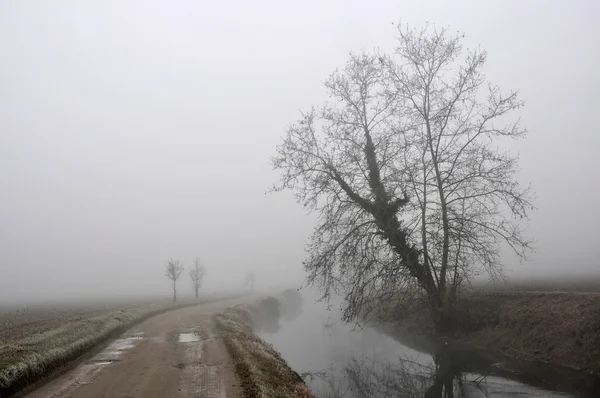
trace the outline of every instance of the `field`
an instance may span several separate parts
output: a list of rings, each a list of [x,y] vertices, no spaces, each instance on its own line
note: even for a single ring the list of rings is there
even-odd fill
[[[131,303],[122,303],[121,305],[111,304],[98,304],[89,304],[84,306],[71,304],[42,305],[18,307],[14,306],[10,307],[0,307],[0,341],[2,344],[21,339],[28,336],[40,333],[56,328],[68,323],[76,322],[89,317],[97,316],[118,308],[130,308],[136,305]]]
[[[600,293],[600,271],[596,273],[579,274],[567,275],[559,277],[527,277],[518,279],[513,278],[505,283],[501,283],[486,285],[478,283],[474,283],[474,287],[478,289],[497,291],[504,291],[508,292],[513,291],[558,292],[573,292]]]

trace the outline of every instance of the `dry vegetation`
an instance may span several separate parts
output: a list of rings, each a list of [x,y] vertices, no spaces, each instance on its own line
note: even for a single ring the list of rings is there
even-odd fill
[[[491,285],[486,288],[481,286],[482,289],[496,291],[544,291],[548,292],[552,291],[569,292],[593,292],[600,293],[600,276],[597,272],[584,274],[566,275],[559,277],[532,277],[522,278],[518,280],[512,280],[508,283]]]
[[[0,307],[0,342],[4,344],[53,329],[57,328],[68,323],[76,322],[84,319],[105,314],[112,311],[139,307],[148,304],[148,300],[136,302],[135,301],[123,302],[104,302],[81,304],[58,303],[45,305],[9,306]]]
[[[128,308],[110,310],[101,306],[91,306],[87,308],[37,309],[16,311],[5,309],[2,317],[2,337],[0,344],[0,396],[5,396],[32,383],[105,340],[123,331],[134,324],[148,317],[173,308],[173,305],[166,303],[147,304],[135,307],[130,304]]]
[[[462,307],[466,309],[459,312],[459,319],[462,326],[461,331],[467,341],[477,346],[499,351],[510,356],[522,359],[529,359],[562,365],[600,374],[600,293],[528,292],[513,292],[507,293],[497,292],[471,295],[464,298]]]
[[[7,307],[0,310],[0,340],[2,344],[36,334],[59,327],[66,323],[74,322],[108,311],[98,308],[70,308],[61,306],[59,307],[25,307],[17,308]]]
[[[591,292],[541,291],[542,287],[538,286],[539,291],[480,291],[464,294],[458,304],[454,316],[453,336],[436,337],[426,306],[406,314],[400,319],[389,317],[388,320],[394,319],[401,326],[395,330],[399,333],[407,332],[411,335],[445,338],[450,337],[457,342],[490,351],[498,352],[513,358],[549,363],[600,374],[600,294]]]
[[[245,397],[250,398],[264,397],[271,398],[315,398],[300,376],[290,368],[273,346],[263,341],[255,335],[251,327],[254,318],[261,310],[260,305],[256,306],[239,306],[228,310],[216,317],[217,325],[227,348],[235,364],[236,372],[242,383]]]

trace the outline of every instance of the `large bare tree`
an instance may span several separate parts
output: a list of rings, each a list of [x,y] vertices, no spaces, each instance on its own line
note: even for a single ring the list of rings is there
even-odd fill
[[[424,292],[436,326],[440,331],[448,328],[457,286],[479,271],[499,276],[501,269],[499,252],[505,245],[523,259],[530,248],[530,242],[523,234],[521,221],[532,207],[530,191],[515,180],[518,158],[497,148],[499,139],[524,137],[526,132],[510,114],[523,105],[515,92],[505,93],[487,82],[481,71],[487,56],[485,51],[465,50],[462,45],[463,34],[449,35],[447,30],[428,26],[417,30],[399,25],[397,46],[391,54],[369,53],[352,54],[343,69],[334,71],[325,84],[330,99],[323,105],[302,114],[301,119],[289,128],[273,159],[274,169],[281,171],[281,181],[274,190],[292,189],[299,202],[320,216],[307,248],[309,256],[304,264],[310,282],[320,284],[327,299],[335,291],[345,296],[344,317],[348,320],[378,307],[382,298],[404,292]]]
[[[167,263],[165,274],[173,283],[173,302],[177,302],[177,294],[176,283],[184,269],[184,266],[177,260],[170,259]]]
[[[201,263],[200,259],[198,257],[194,260],[193,267],[189,272],[189,275],[191,279],[193,289],[195,294],[196,300],[199,295],[199,290],[202,286],[203,280],[207,272],[205,265]]]

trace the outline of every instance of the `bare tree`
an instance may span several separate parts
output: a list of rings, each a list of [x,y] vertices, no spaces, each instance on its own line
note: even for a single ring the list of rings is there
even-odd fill
[[[192,284],[194,291],[196,299],[197,299],[199,294],[199,290],[202,286],[203,279],[207,272],[206,268],[201,262],[198,256],[194,261],[194,267],[190,270],[189,275],[192,281]]]
[[[248,287],[253,291],[254,291],[254,288],[256,279],[256,275],[254,271],[249,271],[246,276],[244,280],[244,285]]]
[[[319,214],[319,222],[307,247],[310,256],[304,263],[309,282],[321,285],[326,299],[335,291],[345,296],[344,316],[347,321],[381,306],[382,298],[397,295],[398,291],[424,293],[436,326],[440,331],[448,327],[456,291],[461,282],[478,272],[500,275],[499,251],[505,244],[523,259],[531,248],[530,241],[523,234],[521,222],[532,207],[529,189],[521,187],[514,178],[517,168],[518,158],[496,150],[495,139],[524,137],[526,130],[507,117],[522,105],[514,91],[504,95],[498,87],[487,84],[481,71],[487,56],[485,51],[464,50],[461,43],[463,35],[450,36],[446,30],[427,26],[419,31],[398,25],[398,47],[390,54],[370,53],[352,54],[344,69],[335,71],[325,83],[330,101],[303,114],[300,120],[289,128],[273,159],[274,168],[281,172],[282,180],[273,190],[292,189],[300,203]]]
[[[173,283],[173,302],[177,302],[177,294],[176,283],[184,269],[184,266],[177,260],[170,259],[167,264],[165,274]]]

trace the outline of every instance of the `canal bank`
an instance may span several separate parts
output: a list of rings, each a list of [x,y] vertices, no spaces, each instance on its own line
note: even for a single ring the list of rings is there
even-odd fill
[[[576,371],[600,376],[600,293],[552,292],[486,292],[480,291],[467,293],[461,297],[453,315],[454,321],[453,332],[446,336],[436,336],[433,330],[433,325],[426,305],[418,306],[412,311],[396,317],[392,310],[386,320],[386,330],[392,331],[398,336],[427,336],[428,339],[440,342],[451,341],[466,348],[476,348],[497,353],[503,356],[518,360],[566,367]]]
[[[396,396],[435,397],[451,389],[455,396],[477,397],[486,395],[499,397],[519,395],[547,397],[562,396],[595,397],[598,390],[597,378],[586,373],[528,361],[520,361],[451,343],[447,344],[423,343],[427,339],[421,335],[406,339],[407,334],[391,324],[358,327],[340,322],[339,303],[334,303],[329,311],[323,303],[316,303],[309,293],[305,293],[301,311],[293,316],[284,316],[286,310],[282,310],[277,320],[270,319],[268,327],[260,328],[255,321],[255,331],[261,339],[273,345],[290,367],[302,376],[315,395],[322,397]]]

